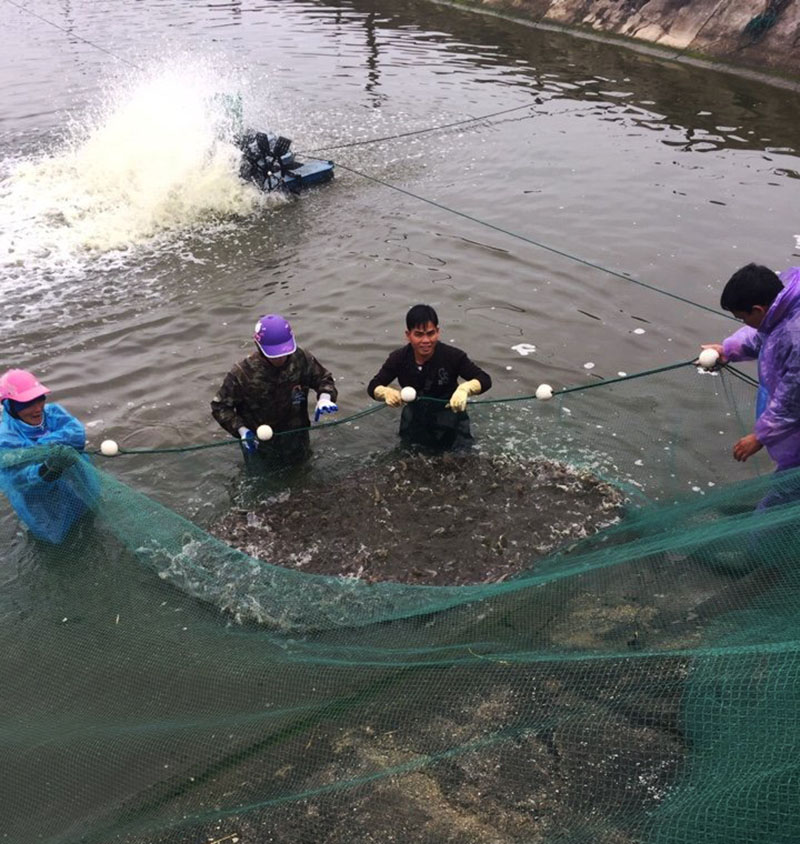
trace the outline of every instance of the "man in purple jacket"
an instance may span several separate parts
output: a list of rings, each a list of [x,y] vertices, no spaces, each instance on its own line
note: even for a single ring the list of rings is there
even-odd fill
[[[720,344],[707,344],[702,348],[713,348],[719,353],[721,363],[758,359],[759,389],[754,430],[736,442],[733,449],[734,459],[744,462],[764,446],[780,471],[800,466],[800,267],[789,268],[779,276],[766,267],[751,263],[738,270],[726,284],[721,297],[721,306],[746,324]]]

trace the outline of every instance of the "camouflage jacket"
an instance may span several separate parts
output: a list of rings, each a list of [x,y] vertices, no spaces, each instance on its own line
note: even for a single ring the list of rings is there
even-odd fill
[[[237,438],[239,427],[247,427],[254,431],[259,425],[268,424],[277,432],[310,426],[308,403],[308,389],[314,389],[317,395],[328,392],[335,403],[337,392],[332,374],[309,353],[298,347],[282,367],[275,367],[258,350],[236,364],[226,376],[222,385],[211,402],[212,414],[221,427]]]

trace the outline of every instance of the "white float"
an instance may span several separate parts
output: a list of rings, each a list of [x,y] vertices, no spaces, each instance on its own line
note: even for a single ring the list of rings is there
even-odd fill
[[[263,424],[257,427],[256,434],[258,439],[262,441],[267,441],[271,439],[273,435],[272,427],[266,424]]]
[[[105,456],[116,456],[119,452],[119,447],[116,441],[110,439],[102,441],[100,448],[101,453]]]
[[[538,400],[545,401],[552,399],[553,395],[553,391],[552,387],[548,384],[540,384],[536,390],[535,395]]]
[[[705,369],[711,369],[716,366],[719,360],[719,354],[714,348],[703,349],[698,357],[698,364]]]
[[[403,402],[408,403],[415,401],[416,397],[416,392],[415,388],[408,386],[401,388],[400,395]]]

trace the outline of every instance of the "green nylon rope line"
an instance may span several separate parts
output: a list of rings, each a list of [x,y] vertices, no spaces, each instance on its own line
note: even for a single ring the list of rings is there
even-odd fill
[[[479,116],[417,130],[413,130],[388,136],[368,139],[299,151],[301,155],[314,154],[359,146],[363,146],[371,144],[430,133],[486,120],[532,107],[541,103],[534,102]]]
[[[694,364],[696,358],[687,361],[683,361],[656,368],[646,370],[628,375],[605,379],[585,384],[568,387],[553,391],[553,398],[559,396],[635,379],[678,369]],[[479,399],[470,401],[470,404],[497,404],[533,400],[539,400],[535,395],[531,395],[493,399]],[[446,404],[449,400],[421,396],[419,400]]]
[[[736,319],[710,307],[657,287],[625,274],[515,232],[503,228],[421,196],[405,189],[341,164],[336,164],[339,168],[404,194],[450,213],[574,261],[588,267],[599,270],[613,276],[711,313],[730,319]],[[371,143],[435,131],[462,124],[476,122],[519,110],[532,107],[530,103],[478,117],[430,128],[362,142],[319,148],[310,152],[318,152],[366,143]],[[64,28],[12,0],[4,0],[9,4],[66,33]],[[79,40],[103,52],[140,70],[136,64],[115,54],[95,43],[76,35]]]
[[[739,370],[731,365],[726,365],[726,370],[730,372],[733,376],[749,385],[757,388],[759,385],[759,381],[746,373]]]
[[[542,103],[536,100],[532,103],[528,103],[502,110],[431,127],[375,138],[367,139],[323,147],[314,148],[306,151],[298,151],[302,154],[312,154],[366,145],[441,131],[459,126],[480,122],[532,107]],[[14,0],[6,0],[7,3],[70,36],[142,72],[142,67],[94,42],[82,37],[22,5]]]
[[[721,312],[715,309],[634,278],[624,273],[604,266],[513,231],[509,230],[422,196],[406,189],[342,164],[336,164],[339,168],[433,206],[437,208],[498,232],[504,234],[591,268],[596,269],[649,290],[725,318],[735,320],[733,316]]]
[[[238,439],[232,439],[208,443],[204,443],[186,446],[157,448],[153,449],[142,448],[124,449],[120,448],[118,454],[143,454],[176,453],[223,447],[240,443]],[[383,409],[385,405],[379,404],[356,413],[343,419],[330,421],[320,427],[327,428],[345,424],[379,411]],[[320,429],[310,426],[287,431],[275,432],[273,437],[289,435],[303,431],[319,430]],[[86,453],[104,456],[98,448]]]
[[[486,114],[432,127],[400,133],[388,136],[361,140],[329,146],[315,148],[305,151],[298,151],[302,154],[313,154],[365,145],[430,133],[486,120],[532,107],[542,102],[533,102]],[[6,0],[7,3],[70,36],[108,55],[141,71],[142,67],[94,42],[75,34],[74,30],[68,30],[51,20],[31,10],[14,0]]]
[[[568,387],[553,391],[553,397],[564,395],[666,372],[689,366],[695,364],[695,358],[623,376],[600,380],[590,383]],[[177,447],[120,449],[117,455],[180,453],[240,444],[238,439],[225,440]],[[343,425],[385,409],[387,405],[383,402],[339,420],[333,420],[317,427],[310,426],[281,432],[275,432],[274,437],[290,435],[304,431],[317,430]],[[473,404],[500,404],[513,402],[538,400],[534,394],[529,395],[491,399],[479,399],[469,403]],[[418,401],[446,404],[449,400],[430,397],[419,397]],[[112,455],[103,455],[99,448],[86,453],[108,457]],[[749,378],[741,373],[736,373],[738,377]],[[730,366],[723,367],[734,372]]]
[[[620,272],[535,240],[519,233],[508,230],[439,203],[339,163],[340,168],[453,214],[481,225],[564,257],[586,266],[638,285],[644,288],[729,319],[735,318],[711,308],[637,279]],[[484,115],[434,127],[365,141],[315,149],[310,152],[319,152],[411,136],[477,122],[532,107],[531,103],[522,105]],[[121,449],[119,453],[165,453],[197,450],[231,444],[231,441],[173,448],[155,449]],[[12,0],[5,0],[11,5],[66,33],[64,28]],[[138,66],[95,43],[79,36],[75,36],[85,43],[115,58],[141,70]],[[749,384],[757,386],[756,380],[732,367],[728,367],[734,375]],[[346,419],[327,423],[331,425],[344,424],[376,410],[371,408]],[[662,371],[664,369],[656,369],[624,378],[611,379],[600,382],[605,384]],[[482,400],[481,403],[523,400],[527,397],[502,400]],[[557,391],[561,393],[588,388],[594,384]],[[277,436],[292,432],[277,432]],[[89,453],[98,454],[98,450]]]
[[[142,72],[141,67],[135,63],[114,53],[100,45],[81,36],[71,29],[67,29],[13,0],[6,0],[4,1],[15,7],[20,11],[24,12],[57,29],[71,38],[75,38],[83,43],[96,49],[119,61],[124,63]]]

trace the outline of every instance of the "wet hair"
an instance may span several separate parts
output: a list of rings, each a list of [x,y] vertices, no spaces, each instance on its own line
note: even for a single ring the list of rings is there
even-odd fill
[[[412,307],[408,312],[406,316],[406,326],[409,331],[418,327],[423,327],[429,323],[431,323],[438,328],[438,316],[434,308],[429,305],[419,304]]]
[[[764,266],[751,263],[739,269],[732,275],[722,292],[720,303],[723,309],[732,312],[736,311],[750,313],[755,306],[769,307],[784,287],[776,272]]]

